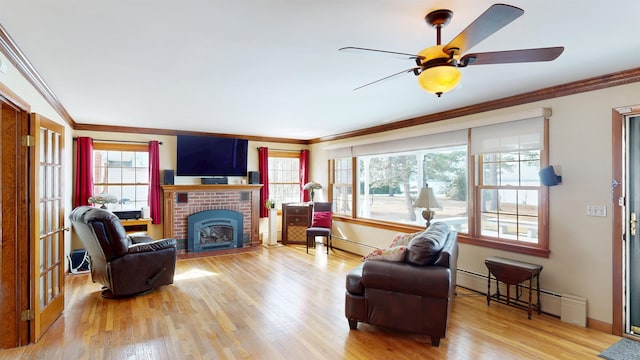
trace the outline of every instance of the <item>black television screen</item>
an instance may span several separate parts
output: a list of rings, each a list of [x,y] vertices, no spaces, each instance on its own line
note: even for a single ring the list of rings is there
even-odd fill
[[[177,135],[177,169],[176,174],[179,176],[247,176],[247,164],[248,140],[231,138],[185,135]]]

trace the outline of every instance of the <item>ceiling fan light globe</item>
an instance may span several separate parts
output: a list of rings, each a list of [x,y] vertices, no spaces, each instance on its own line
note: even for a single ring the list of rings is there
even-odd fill
[[[445,93],[455,88],[461,80],[461,72],[457,67],[449,65],[442,65],[429,68],[422,71],[418,76],[419,85],[426,91],[435,94],[439,96],[443,93]]]

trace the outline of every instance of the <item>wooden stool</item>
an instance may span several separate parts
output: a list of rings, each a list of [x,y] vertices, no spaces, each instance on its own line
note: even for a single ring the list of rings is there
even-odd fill
[[[516,285],[516,299],[514,299],[514,305],[518,305],[519,299],[518,288],[524,281],[529,280],[528,289],[529,293],[527,306],[528,314],[528,319],[531,319],[532,308],[532,285],[534,278],[536,282],[537,301],[536,306],[538,314],[541,314],[540,291],[540,281],[539,276],[543,266],[499,257],[491,257],[484,260],[489,271],[488,276],[487,305],[490,306],[491,292],[491,273],[496,277],[496,300],[500,303],[501,297],[498,281],[507,284],[506,304],[510,306],[510,289],[511,285]]]

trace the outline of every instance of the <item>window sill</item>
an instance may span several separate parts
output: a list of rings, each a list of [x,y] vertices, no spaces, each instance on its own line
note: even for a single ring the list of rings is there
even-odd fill
[[[459,243],[468,244],[478,246],[496,249],[511,252],[547,258],[550,256],[550,249],[545,249],[517,244],[513,244],[494,240],[473,238],[466,234],[462,234],[458,236]]]
[[[508,243],[494,240],[474,238],[465,233],[459,233],[458,238],[459,243],[461,243],[490,248],[516,253],[548,258],[550,254],[550,250],[529,246]],[[349,223],[395,231],[409,233],[420,231],[426,228],[410,225],[405,225],[377,220],[365,219],[355,219],[347,216],[334,214],[333,220],[342,222]]]
[[[367,219],[356,219],[349,216],[341,215],[333,213],[333,220],[349,223],[357,224],[371,227],[383,229],[409,233],[421,231],[425,230],[425,227],[418,226],[391,222],[379,220]]]

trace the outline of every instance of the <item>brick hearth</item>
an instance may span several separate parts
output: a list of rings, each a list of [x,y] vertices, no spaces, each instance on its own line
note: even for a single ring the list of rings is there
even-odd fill
[[[260,244],[259,237],[259,192],[262,185],[162,185],[164,200],[163,218],[164,230],[164,237],[177,239],[182,248],[186,242],[187,234],[187,216],[202,211],[216,209],[223,209],[235,211],[241,213],[243,217],[243,240],[244,246],[256,246]]]

